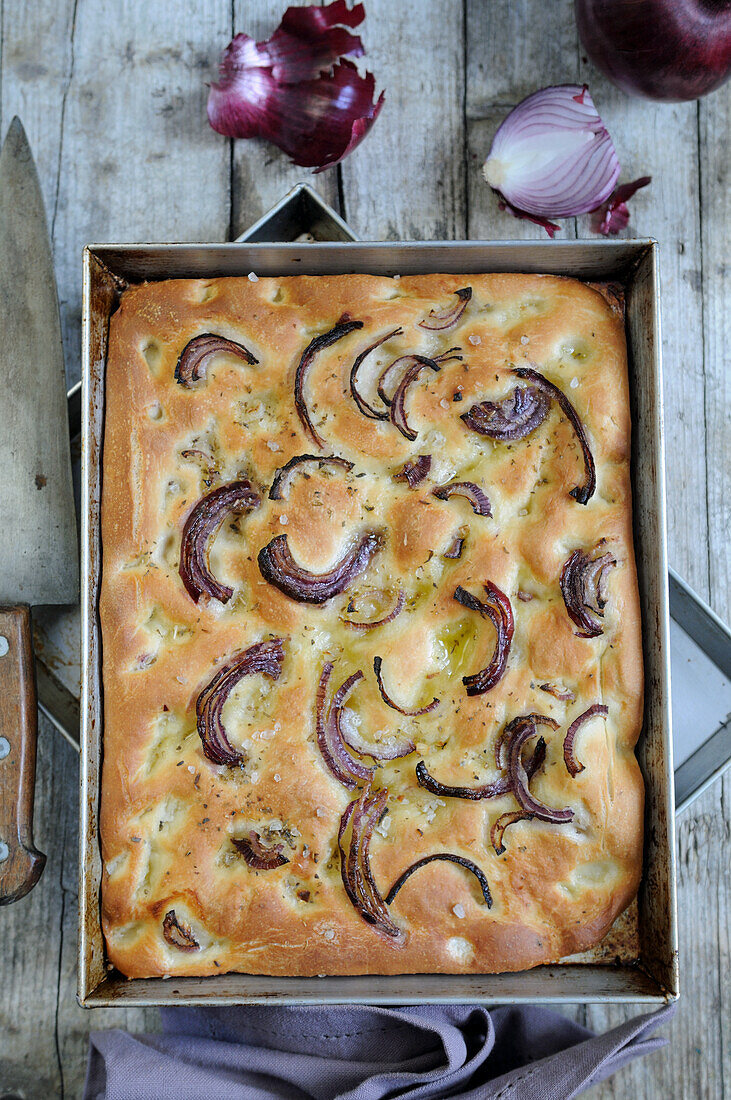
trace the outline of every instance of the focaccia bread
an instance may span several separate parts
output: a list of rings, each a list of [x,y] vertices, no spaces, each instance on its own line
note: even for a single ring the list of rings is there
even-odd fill
[[[103,460],[101,625],[103,641],[102,918],[109,960],[128,976],[217,974],[232,971],[277,975],[514,971],[557,960],[598,943],[638,890],[642,860],[643,783],[634,753],[642,712],[641,630],[631,521],[629,392],[622,308],[616,293],[566,278],[518,274],[257,278],[171,280],[127,289],[110,325]]]

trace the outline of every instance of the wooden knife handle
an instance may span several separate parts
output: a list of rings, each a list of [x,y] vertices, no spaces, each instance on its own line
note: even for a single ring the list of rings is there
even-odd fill
[[[0,905],[14,902],[30,891],[39,879],[47,858],[34,847],[32,835],[37,726],[36,690],[29,607],[0,608]]]

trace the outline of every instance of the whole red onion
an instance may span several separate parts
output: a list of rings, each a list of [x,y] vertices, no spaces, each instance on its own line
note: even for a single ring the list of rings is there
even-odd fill
[[[731,76],[731,0],[575,0],[575,10],[580,38],[589,58],[613,82],[628,93],[664,101],[694,100],[720,87]]]

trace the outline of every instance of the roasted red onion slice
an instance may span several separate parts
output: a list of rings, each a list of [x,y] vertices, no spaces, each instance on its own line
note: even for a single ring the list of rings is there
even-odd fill
[[[407,460],[402,468],[398,472],[393,475],[394,480],[404,481],[408,483],[409,489],[416,489],[429,473],[431,467],[432,461],[431,455],[420,455],[414,460]]]
[[[525,743],[537,733],[536,726],[530,717],[521,721],[511,738],[508,751],[508,775],[513,793],[524,811],[544,821],[558,824],[565,823],[573,819],[574,811],[569,808],[555,809],[547,806],[529,791],[529,779],[522,760],[522,750]]]
[[[373,777],[375,769],[367,767],[352,757],[345,747],[341,722],[342,709],[348,697],[358,682],[363,679],[363,674],[360,670],[350,676],[335,693],[328,708],[326,701],[328,685],[333,667],[332,662],[327,662],[323,667],[316,694],[316,728],[318,744],[325,763],[338,781],[348,788],[353,788],[361,782],[369,782]]]
[[[465,541],[469,531],[469,527],[463,527],[458,530],[447,549],[443,552],[443,557],[450,559],[460,559]]]
[[[495,628],[497,636],[493,657],[487,666],[478,672],[462,678],[469,697],[485,693],[498,683],[505,671],[514,631],[514,620],[510,600],[493,582],[489,581],[484,586],[488,599],[484,603],[458,585],[453,597],[464,606],[488,617]]]
[[[193,935],[191,929],[185,922],[181,922],[177,917],[174,909],[170,909],[165,915],[163,921],[163,937],[167,943],[183,951],[192,951],[199,950],[200,946]]]
[[[453,483],[433,489],[432,494],[442,500],[447,500],[453,496],[461,496],[469,500],[475,514],[487,517],[492,517],[491,507],[489,500],[481,488],[472,482],[451,482]]]
[[[445,785],[436,780],[428,771],[424,762],[420,761],[416,767],[416,775],[418,784],[437,796],[446,797],[455,797],[477,801],[489,798],[500,797],[510,793],[512,788],[508,778],[504,777],[492,782],[475,788]],[[546,754],[546,741],[541,737],[538,741],[531,757],[526,766],[526,773],[529,779],[544,765]]]
[[[388,413],[377,409],[367,402],[358,389],[357,384],[357,378],[359,370],[363,362],[369,355],[383,344],[395,337],[403,334],[403,330],[399,327],[387,333],[371,344],[356,357],[350,372],[350,387],[351,393],[361,413],[370,418],[384,421],[388,419]]]
[[[520,810],[516,811],[509,811],[501,815],[493,824],[490,831],[491,842],[497,855],[502,855],[506,850],[503,841],[504,833],[508,826],[522,820],[533,820],[533,815]]]
[[[416,439],[418,433],[410,428],[406,419],[405,401],[409,388],[416,380],[421,371],[425,366],[437,372],[441,369],[435,360],[419,355],[412,356],[414,361],[405,371],[394,393],[389,410],[389,419],[405,438],[411,441]]]
[[[389,738],[388,743],[373,743],[366,740],[360,733],[355,726],[346,726],[343,722],[341,730],[344,741],[351,749],[361,755],[367,755],[380,762],[403,758],[415,751],[415,745],[413,741],[405,736]]]
[[[396,940],[403,940],[403,932],[391,919],[382,896],[377,887],[371,870],[368,850],[374,827],[381,818],[386,808],[388,794],[386,789],[372,794],[371,787],[366,786],[357,801],[351,802],[342,815],[338,835],[342,880],[349,899],[360,916],[379,931]],[[352,832],[346,855],[344,839],[348,826],[352,822]]]
[[[232,838],[233,845],[243,856],[247,864],[254,869],[261,870],[269,870],[288,863],[290,861],[282,854],[284,846],[282,843],[269,847],[262,845],[261,839],[255,830],[251,830],[246,838]]]
[[[607,572],[618,563],[610,552],[593,558],[584,551],[579,549],[573,551],[563,566],[560,581],[560,585],[567,612],[574,623],[580,629],[575,632],[578,637],[591,638],[599,636],[603,633],[603,626],[596,620],[603,618],[607,600],[606,581]]]
[[[579,728],[592,718],[599,715],[607,716],[609,712],[608,707],[602,704],[594,704],[572,722],[567,731],[563,748],[565,764],[569,773],[574,777],[584,770],[585,765],[578,761],[574,752],[574,741]]]
[[[341,617],[341,621],[353,629],[361,631],[365,631],[386,625],[391,622],[401,613],[405,606],[406,600],[406,596],[403,589],[399,588],[395,605],[388,615],[375,621],[367,622],[357,622],[347,619]],[[352,599],[347,609],[350,612],[354,610]]]
[[[513,442],[521,440],[527,436],[545,420],[550,408],[550,400],[546,394],[534,386],[524,387],[516,385],[507,396],[498,402],[486,401],[474,405],[465,413],[460,416],[468,428],[480,434],[501,442]]]
[[[224,52],[220,65],[220,81],[211,86],[208,101],[208,118],[212,128],[228,137],[241,138],[261,137],[278,145],[297,164],[323,170],[338,163],[362,141],[378,116],[384,100],[383,92],[374,103],[375,80],[371,73],[360,74],[353,63],[344,59],[346,55],[357,57],[364,55],[361,39],[346,28],[357,26],[365,17],[362,3],[349,8],[344,0],[328,4],[287,8],[279,27],[269,40],[256,42],[246,34],[237,34]]]
[[[190,340],[183,349],[176,364],[174,379],[182,386],[189,388],[196,382],[207,377],[207,372],[210,362],[217,354],[224,353],[240,359],[250,365],[256,365],[260,361],[242,344],[213,333],[204,333]]]
[[[380,694],[386,704],[391,708],[403,715],[412,717],[424,715],[433,711],[438,707],[440,702],[438,698],[434,698],[431,703],[424,707],[413,710],[408,710],[395,703],[386,690],[383,683],[381,671],[382,665],[382,660],[380,656],[374,656],[373,665]]]
[[[456,291],[457,303],[453,306],[449,306],[439,310],[431,309],[427,318],[417,323],[419,326],[430,331],[443,331],[454,326],[462,316],[472,296],[472,287],[466,287]]]
[[[218,582],[210,572],[207,559],[211,541],[227,515],[232,512],[249,511],[259,506],[260,498],[246,479],[221,486],[205,496],[197,503],[189,514],[182,532],[179,573],[187,592],[196,603],[204,592],[223,603],[230,599],[233,589]]]
[[[539,685],[539,689],[551,695],[559,701],[566,701],[573,702],[575,698],[575,693],[568,689],[563,690],[549,683]]]
[[[235,655],[223,664],[199,695],[196,705],[197,727],[205,756],[215,764],[232,766],[242,763],[245,759],[242,753],[236,751],[229,742],[222,720],[222,713],[229,694],[242,678],[247,675],[262,674],[276,681],[281,674],[283,659],[283,643],[281,638],[258,643]]]
[[[299,566],[292,556],[288,546],[287,534],[277,536],[261,550],[258,556],[258,564],[263,577],[287,596],[299,602],[321,604],[344,591],[354,579],[365,571],[373,557],[383,545],[383,537],[380,533],[371,531],[363,535],[329,571],[319,574],[311,572]]]
[[[294,388],[294,396],[296,409],[303,427],[312,440],[318,447],[322,448],[326,445],[313,426],[304,396],[304,386],[307,372],[317,355],[323,350],[329,347],[353,331],[363,327],[363,321],[345,321],[341,320],[333,329],[314,338],[303,352],[296,372]]]
[[[339,467],[347,471],[353,469],[354,463],[335,455],[325,456],[318,456],[307,454],[303,454],[293,457],[284,466],[277,469],[268,495],[271,500],[288,499],[291,486],[294,479],[300,472],[306,473],[307,468],[320,469],[327,465]]]
[[[496,767],[501,770],[507,768],[508,759],[507,754],[509,745],[516,731],[524,722],[531,722],[535,725],[544,725],[554,730],[558,728],[558,722],[552,718],[539,714],[532,713],[527,715],[519,716],[507,723],[495,742],[494,749]],[[529,773],[529,778],[532,774],[529,765],[526,769]],[[537,764],[534,770],[541,765]],[[545,744],[543,752],[545,756]]]
[[[527,379],[549,396],[556,401],[573,428],[582,450],[586,472],[584,483],[570,490],[570,494],[578,503],[586,505],[596,489],[596,474],[594,461],[583,424],[572,403],[561,389],[546,378],[539,372],[532,368],[517,367],[512,370],[518,377]]]
[[[385,899],[387,905],[391,905],[399,891],[412,874],[427,864],[434,861],[445,861],[454,863],[471,872],[477,878],[486,905],[488,909],[492,907],[492,900],[487,879],[483,871],[472,861],[464,857],[451,853],[436,853],[420,859],[405,870],[392,886]]]
[[[460,346],[455,346],[440,354],[430,357],[421,356],[416,354],[406,354],[392,361],[382,372],[377,383],[377,392],[382,401],[390,407],[393,401],[398,378],[404,375],[408,369],[421,362],[427,365],[440,364],[453,360],[462,361],[463,355],[456,354],[462,350]]]

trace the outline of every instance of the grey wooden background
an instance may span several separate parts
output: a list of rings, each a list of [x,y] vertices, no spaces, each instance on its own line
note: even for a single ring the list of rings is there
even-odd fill
[[[314,184],[364,238],[533,238],[543,232],[500,212],[479,171],[493,132],[509,107],[544,84],[586,80],[616,142],[625,180],[650,172],[654,183],[632,203],[632,231],[661,241],[667,429],[670,561],[725,619],[729,614],[728,508],[730,453],[728,425],[730,223],[729,174],[730,86],[698,103],[655,105],[627,98],[603,80],[581,55],[570,0],[366,0],[368,61],[388,97],[381,117],[365,142],[340,169],[314,177]],[[218,56],[236,30],[266,38],[276,25],[287,0],[32,0],[0,0],[0,126],[3,132],[16,112],[22,117],[35,151],[51,224],[70,381],[79,375],[81,248],[90,241],[223,241],[238,234],[307,173],[292,167],[276,149],[253,142],[231,143],[212,132],[205,119],[206,81],[214,77]],[[40,884],[25,900],[0,911],[0,1097],[80,1096],[89,1030],[97,1028],[155,1029],[156,1011],[101,1009],[83,1012],[75,1003],[77,884],[77,755],[43,722],[39,748],[35,835],[49,862]],[[726,1097],[731,1089],[731,996],[729,953],[731,775],[703,795],[678,822],[679,905],[683,994],[667,1048],[592,1090],[593,1098]],[[591,1006],[568,1010],[599,1031],[630,1017],[631,1009]],[[587,218],[566,222],[565,237],[589,236]]]

